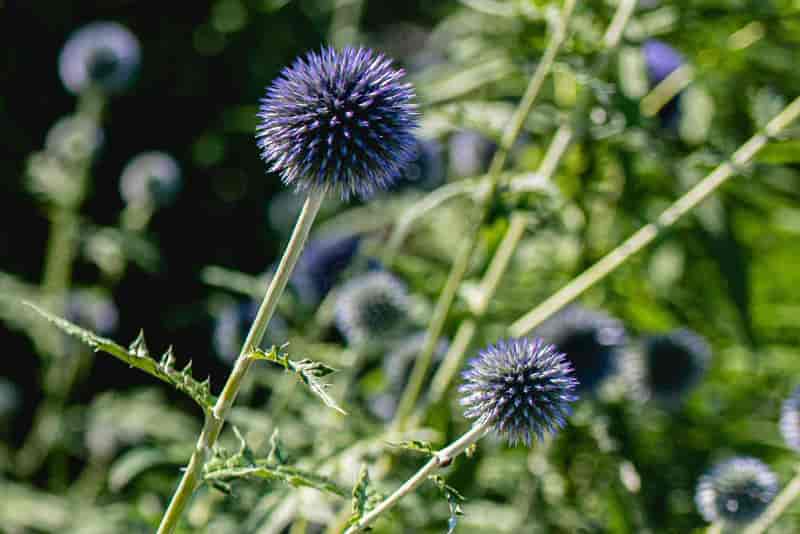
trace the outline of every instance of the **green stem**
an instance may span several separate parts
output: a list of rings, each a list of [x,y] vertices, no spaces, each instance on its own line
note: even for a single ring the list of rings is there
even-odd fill
[[[521,132],[524,122],[529,114],[538,96],[545,79],[551,70],[558,52],[566,37],[568,25],[577,0],[566,0],[561,15],[559,23],[555,26],[542,58],[537,67],[520,102],[502,135],[499,147],[493,158],[489,168],[489,188],[479,207],[480,215],[472,226],[460,245],[443,290],[436,304],[431,322],[426,333],[425,343],[416,361],[408,383],[402,395],[391,426],[395,430],[400,431],[404,430],[422,391],[423,384],[429,370],[438,341],[442,335],[446,319],[473,255],[478,242],[479,231],[490,216],[492,203],[496,194],[501,172],[513,145]]]
[[[206,416],[205,423],[187,467],[158,528],[158,534],[167,534],[174,531],[186,506],[195,490],[199,486],[201,472],[207,455],[219,436],[227,415],[235,400],[244,379],[253,361],[249,354],[260,344],[305,244],[314,221],[318,213],[325,195],[324,191],[314,191],[308,195],[289,242],[274,276],[271,281],[232,371],[213,409]]]
[[[434,454],[430,460],[392,494],[377,505],[369,512],[359,519],[356,523],[346,530],[345,534],[354,534],[362,531],[371,524],[381,515],[395,506],[403,497],[412,492],[428,479],[429,475],[441,467],[448,465],[469,447],[483,437],[492,425],[491,421],[481,424],[477,424],[453,443]]]
[[[632,256],[654,241],[660,235],[680,218],[694,208],[729,179],[736,174],[738,169],[748,164],[752,159],[772,138],[777,136],[800,115],[800,98],[799,96],[767,124],[762,133],[755,134],[733,154],[729,160],[721,164],[659,215],[656,221],[645,226],[583,273],[574,279],[559,291],[519,319],[509,327],[510,334],[515,337],[526,335],[548,318],[578,297],[585,291],[614,271]]]
[[[787,509],[800,495],[800,468],[797,473],[789,483],[758,518],[744,529],[742,534],[760,534],[766,531]]]

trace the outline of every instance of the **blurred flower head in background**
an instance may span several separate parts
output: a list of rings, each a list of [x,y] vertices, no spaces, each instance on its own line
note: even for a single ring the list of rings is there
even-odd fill
[[[68,162],[90,161],[102,147],[104,138],[102,130],[96,122],[87,117],[80,115],[69,115],[57,121],[48,131],[45,142],[45,147],[48,152]]]
[[[141,55],[139,41],[126,27],[114,22],[93,22],[75,31],[64,45],[59,58],[59,73],[64,86],[74,95],[93,87],[108,93],[122,92],[132,84],[139,68]]]
[[[401,81],[405,72],[393,68],[390,59],[365,48],[346,48],[341,51],[324,47],[319,53],[312,52],[285,69],[267,90],[258,114],[257,138],[262,158],[268,163],[270,172],[279,173],[283,182],[299,191],[329,190],[345,199],[355,196],[368,197],[378,191],[386,189],[397,180],[403,168],[413,159],[417,116],[412,86]]]
[[[397,183],[393,186],[391,190],[412,189],[417,189],[425,191],[432,191],[446,182],[446,172],[442,145],[436,140],[429,140],[418,138],[416,142],[415,157],[406,167]]]
[[[347,268],[358,251],[361,238],[357,235],[344,235],[327,237],[310,241],[306,246],[296,266],[291,279],[292,286],[303,303],[312,306],[322,300],[336,283],[343,271]]]
[[[501,341],[482,350],[469,362],[467,370],[463,372],[464,383],[459,387],[466,418],[475,419],[477,424],[490,422],[498,433],[506,435],[510,444],[515,445],[520,442],[530,446],[534,436],[543,439],[545,434],[555,432],[565,424],[566,418],[571,412],[570,404],[578,399],[574,393],[577,385],[568,360],[555,347],[539,339],[518,338]]]
[[[497,149],[497,144],[481,133],[471,130],[462,130],[451,134],[449,141],[449,154],[448,158],[450,171],[457,177],[471,177],[485,173],[493,156]]]
[[[575,377],[578,381],[577,391],[582,394],[596,390],[600,384],[616,370],[619,352],[626,341],[625,329],[620,321],[604,313],[583,308],[576,306],[572,306],[544,323],[536,332],[537,336],[556,346],[558,351],[563,353],[572,366]]]
[[[763,512],[778,492],[778,479],[768,466],[758,459],[747,457],[737,457],[722,462],[714,466],[711,471],[700,478],[696,490],[695,500],[699,511],[705,520],[712,523],[722,521],[727,523],[740,524],[750,522]]]
[[[181,186],[181,174],[180,167],[173,157],[163,152],[157,151],[151,151],[137,155],[127,163],[122,172],[120,180],[120,193],[124,201],[130,205],[138,205],[161,206],[168,204],[173,200]]]
[[[667,78],[670,74],[683,65],[685,61],[682,55],[670,45],[655,39],[648,39],[642,46],[650,86],[654,87]],[[664,127],[676,127],[680,114],[680,93],[669,101],[659,110],[658,114]]]
[[[229,363],[233,363],[239,354],[250,327],[255,319],[258,309],[258,303],[251,300],[241,302],[231,302],[221,308],[217,315],[213,328],[212,341],[215,351],[220,359]],[[284,343],[288,336],[288,326],[283,318],[276,313],[270,321],[266,332],[259,348],[267,350],[273,346]]]
[[[382,345],[395,339],[410,327],[409,313],[411,304],[406,285],[387,271],[372,271],[360,275],[344,284],[338,291],[335,307],[335,320],[340,331],[351,345],[377,344]]]
[[[780,422],[780,430],[783,438],[787,445],[797,452],[800,452],[800,386],[793,391],[793,393],[784,402],[782,408]]]
[[[117,326],[119,316],[117,308],[110,296],[99,290],[87,289],[73,290],[68,296],[66,302],[66,317],[69,321],[101,335],[107,335],[113,333]]]

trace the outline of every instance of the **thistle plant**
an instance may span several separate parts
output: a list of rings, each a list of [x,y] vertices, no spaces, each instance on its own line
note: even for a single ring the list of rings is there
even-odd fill
[[[717,464],[706,474],[701,477],[697,486],[695,499],[698,509],[705,520],[709,522],[721,522],[727,524],[741,525],[750,522],[763,512],[778,492],[778,481],[776,475],[760,460],[749,457],[736,457]]]

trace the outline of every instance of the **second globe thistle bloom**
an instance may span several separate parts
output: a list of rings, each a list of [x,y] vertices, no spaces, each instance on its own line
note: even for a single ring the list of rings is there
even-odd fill
[[[343,235],[324,238],[309,242],[299,260],[291,279],[292,286],[304,304],[314,305],[324,298],[337,281],[342,272],[349,266],[351,261],[358,252],[361,237],[357,235]]]
[[[535,436],[542,440],[546,433],[552,433],[564,425],[566,418],[571,412],[570,404],[578,399],[574,393],[577,385],[568,360],[552,346],[539,339],[518,338],[501,341],[484,349],[469,363],[468,368],[463,374],[464,382],[460,387],[461,403],[465,408],[465,416],[476,420],[476,424],[490,423],[495,430],[507,436],[509,443],[513,445],[522,442],[529,446]]]
[[[63,47],[59,59],[59,73],[65,87],[73,94],[78,94],[91,87],[96,87],[107,93],[115,93],[127,89],[134,79],[140,64],[140,45],[135,36],[125,27],[115,22],[96,22],[87,25],[74,32]]]
[[[745,524],[757,518],[775,497],[778,491],[778,479],[768,466],[758,459],[747,457],[736,457],[720,463],[700,478],[696,489],[695,500],[698,509],[705,520],[709,522],[720,522],[736,524]]]
[[[367,197],[378,191],[387,189],[398,177],[401,171],[414,157],[415,138],[413,134],[417,121],[413,88],[401,80],[405,72],[393,68],[390,60],[366,48],[346,48],[341,51],[326,47],[318,53],[312,52],[281,72],[280,76],[267,90],[258,115],[257,137],[262,157],[270,166],[269,171],[279,173],[284,183],[300,191],[330,190],[346,198],[353,196]]]
[[[797,387],[788,399],[783,403],[780,421],[780,430],[786,444],[796,452],[800,452],[800,387]]]
[[[537,330],[536,335],[555,345],[559,352],[563,352],[573,368],[575,376],[578,381],[578,393],[592,392],[616,369],[618,354],[626,339],[625,331],[621,322],[603,313],[574,306],[555,316]]]
[[[397,337],[408,329],[410,322],[409,311],[411,303],[405,285],[394,276],[384,271],[376,271],[363,274],[346,283],[339,291],[335,307],[335,319],[338,327],[350,344],[357,345],[384,343]]]
[[[129,161],[123,170],[120,180],[120,192],[123,199],[128,205],[140,205],[161,206],[170,202],[174,197],[180,188],[181,172],[178,163],[168,154],[158,151],[150,151],[138,155]]]

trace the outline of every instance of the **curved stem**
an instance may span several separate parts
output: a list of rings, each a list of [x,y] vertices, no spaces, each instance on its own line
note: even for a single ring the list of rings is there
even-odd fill
[[[428,479],[429,475],[441,467],[449,465],[451,461],[484,436],[491,426],[491,421],[477,424],[453,443],[433,455],[431,459],[391,495],[381,502],[349,528],[345,534],[352,534],[362,531],[371,524],[381,515],[392,508],[406,495],[410,493]]]
[[[744,529],[742,534],[760,534],[766,531],[788,508],[800,495],[800,470],[799,468],[797,474],[773,501],[763,513],[752,523],[748,527]]]
[[[200,476],[207,454],[215,443],[222,429],[226,417],[235,400],[240,388],[253,360],[249,357],[251,353],[260,344],[305,244],[314,221],[324,198],[324,190],[310,193],[298,218],[292,235],[274,276],[271,281],[232,371],[213,409],[206,414],[205,423],[192,455],[176,490],[158,528],[158,534],[167,534],[173,532],[179,521],[183,511],[200,481]]]
[[[729,179],[737,174],[737,170],[748,164],[770,139],[778,135],[800,115],[800,96],[793,101],[766,125],[763,132],[753,136],[735,152],[729,160],[721,164],[659,215],[656,221],[643,227],[628,239],[545,301],[512,324],[509,329],[512,336],[517,337],[525,335],[579,296],[585,291],[607,276],[631,257],[653,241],[680,218],[695,207]]]
[[[431,322],[427,331],[424,346],[416,361],[409,381],[401,397],[391,426],[395,430],[402,431],[406,426],[422,390],[423,384],[429,370],[437,344],[443,332],[445,322],[455,298],[458,288],[463,280],[477,244],[480,229],[489,217],[493,200],[496,193],[501,172],[511,148],[518,137],[538,95],[545,79],[551,70],[558,52],[566,37],[568,25],[577,0],[566,0],[561,15],[559,23],[554,27],[550,40],[521,100],[506,128],[503,133],[499,147],[493,158],[489,168],[489,188],[480,205],[480,215],[470,229],[469,233],[462,241],[443,290],[438,299]]]

